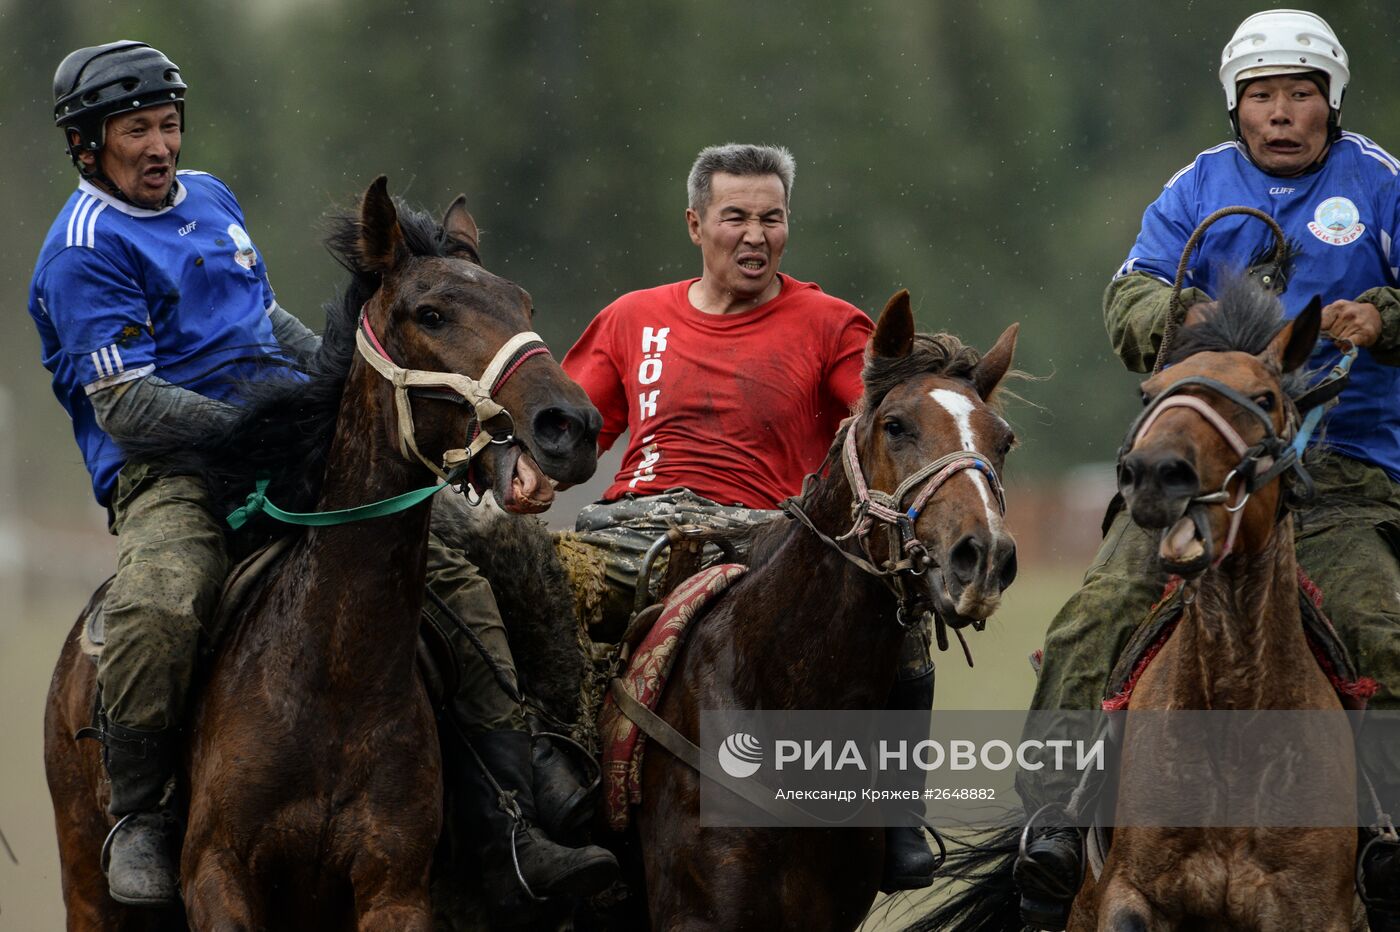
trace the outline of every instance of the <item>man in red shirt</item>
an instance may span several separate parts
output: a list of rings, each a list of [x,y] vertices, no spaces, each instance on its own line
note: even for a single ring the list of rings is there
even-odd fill
[[[872,323],[859,309],[778,271],[789,232],[789,202],[796,165],[785,148],[731,144],[703,149],[689,173],[686,217],[690,238],[702,251],[701,277],[623,295],[595,318],[562,362],[565,371],[582,385],[604,418],[599,447],[606,451],[625,430],[630,435],[620,468],[603,501],[582,509],[571,541],[586,545],[603,563],[607,587],[600,624],[618,630],[631,609],[643,555],[673,523],[728,528],[770,520],[783,499],[799,493],[804,475],[820,467],[838,426],[862,395],[861,366]],[[931,882],[933,859],[918,828],[889,829],[884,889],[924,887]],[[891,708],[931,708],[933,677],[926,628],[908,641],[905,667],[890,703]]]

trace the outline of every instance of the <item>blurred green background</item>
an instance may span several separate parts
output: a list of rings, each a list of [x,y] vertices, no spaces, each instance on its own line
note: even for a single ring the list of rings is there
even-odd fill
[[[701,146],[730,140],[787,144],[799,160],[785,270],[875,313],[896,288],[910,288],[922,329],[949,329],[984,347],[1013,319],[1024,322],[1016,362],[1042,379],[1019,388],[1030,402],[1009,411],[1024,444],[1010,464],[1010,514],[1028,570],[999,617],[974,643],[980,666],[969,674],[955,656],[940,664],[940,705],[1020,707],[1031,689],[1025,657],[1092,552],[1112,454],[1136,405],[1133,378],[1112,358],[1101,326],[1100,293],[1134,239],[1142,211],[1173,172],[1230,132],[1215,74],[1220,46],[1257,2],[1159,2],[879,0],[822,3],[314,0],[83,2],[75,0],[0,0],[0,117],[7,170],[0,236],[0,283],[10,328],[0,346],[0,791],[0,823],[21,863],[0,852],[0,929],[52,929],[62,923],[37,721],[50,668],[69,621],[114,558],[65,417],[52,397],[25,306],[34,258],[46,230],[76,181],[50,117],[52,70],[70,49],[120,38],[141,38],[173,57],[190,85],[182,166],[215,172],[237,192],[283,305],[316,327],[341,274],[319,244],[320,217],[351,202],[381,172],[396,192],[437,211],[462,191],[483,230],[485,262],[534,294],[538,329],[561,355],[596,311],[620,293],[699,273],[699,256],[684,232],[684,176]],[[1343,124],[1400,149],[1400,29],[1393,0],[1318,6],[1350,51],[1354,76]],[[567,524],[588,489],[560,502],[551,519]]]

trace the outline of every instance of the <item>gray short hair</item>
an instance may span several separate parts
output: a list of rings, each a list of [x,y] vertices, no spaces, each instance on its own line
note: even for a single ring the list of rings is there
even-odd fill
[[[783,185],[785,206],[789,202],[795,175],[795,159],[785,147],[729,143],[724,145],[707,147],[699,153],[690,171],[687,182],[688,206],[698,214],[703,214],[711,199],[711,178],[716,173],[724,173],[738,176],[777,175]]]

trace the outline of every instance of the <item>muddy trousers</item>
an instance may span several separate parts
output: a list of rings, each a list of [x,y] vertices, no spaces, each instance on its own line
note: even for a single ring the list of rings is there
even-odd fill
[[[1295,515],[1297,561],[1323,592],[1323,606],[1361,674],[1375,679],[1380,687],[1368,707],[1386,711],[1400,710],[1400,495],[1400,486],[1381,469],[1339,456],[1310,457],[1307,463],[1318,488],[1313,502]],[[1115,517],[1080,590],[1069,599],[1050,624],[1032,710],[1093,710],[1103,700],[1112,668],[1131,635],[1161,594],[1167,578],[1154,568],[1157,535],[1138,528],[1125,510]],[[1367,739],[1364,732],[1359,744],[1360,764],[1375,784],[1383,805],[1393,816],[1400,815],[1400,741]],[[1056,772],[1046,769],[1034,774],[1022,772],[1016,785],[1029,813],[1047,803],[1067,801],[1078,775],[1071,770]]]
[[[104,604],[106,642],[96,674],[107,718],[123,726],[148,731],[164,731],[182,725],[186,697],[207,624],[212,619],[228,567],[223,530],[211,513],[208,494],[201,480],[186,476],[159,477],[146,467],[129,464],[121,470],[110,506],[110,529],[117,537],[118,567]]]

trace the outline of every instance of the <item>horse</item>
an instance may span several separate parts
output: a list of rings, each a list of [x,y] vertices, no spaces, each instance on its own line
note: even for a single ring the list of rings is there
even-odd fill
[[[990,616],[1015,574],[1015,543],[1003,525],[999,474],[1015,434],[989,403],[1012,362],[1018,325],[1012,324],[984,356],[948,334],[916,335],[908,292],[898,292],[885,307],[870,341],[859,411],[838,433],[823,476],[812,476],[800,500],[788,504],[799,520],[778,519],[754,533],[747,571],[697,621],[677,660],[657,711],[681,736],[698,741],[701,709],[883,709],[896,679],[897,658],[905,632],[898,617],[913,604],[930,605],[950,624],[959,626]],[[652,929],[788,928],[799,918],[810,929],[852,929],[861,922],[875,896],[881,873],[884,831],[875,827],[830,830],[706,827],[699,823],[700,774],[653,742],[642,762],[642,799],[634,818]],[[853,560],[874,569],[901,556],[883,534],[858,533],[866,555],[832,540],[850,526],[857,497],[869,506],[873,489],[894,492],[908,479],[914,480],[901,510],[913,504],[912,538],[930,558],[896,580],[860,569]],[[851,456],[852,483],[834,461]]]
[[[189,714],[185,772],[189,814],[181,857],[182,893],[190,925],[203,930],[337,928],[430,930],[429,873],[443,818],[441,762],[434,715],[415,668],[430,511],[425,501],[393,515],[309,530],[292,539],[288,551],[231,619]],[[506,510],[536,511],[553,496],[546,476],[574,484],[594,472],[599,415],[562,370],[528,331],[532,310],[528,293],[480,266],[477,226],[459,196],[439,223],[391,199],[383,176],[365,191],[356,217],[338,220],[328,241],[352,279],[337,303],[327,306],[327,330],[309,378],[254,384],[237,425],[218,438],[154,437],[143,453],[202,473],[214,490],[247,495],[259,474],[272,477],[264,495],[288,510],[335,511],[399,495],[444,476],[493,493]],[[69,929],[127,929],[155,920],[108,900],[98,854],[110,826],[98,749],[73,737],[93,719],[95,667],[78,649],[81,619],[59,657],[46,709],[46,765],[55,808]],[[473,426],[481,434],[463,450]]]
[[[1194,313],[1165,357],[1170,365],[1143,383],[1144,412],[1130,431],[1119,460],[1119,486],[1135,524],[1161,533],[1157,555],[1163,569],[1183,580],[1182,615],[1137,677],[1124,727],[1111,844],[1097,879],[1087,871],[1067,919],[1069,932],[1133,930],[1276,929],[1344,930],[1354,928],[1356,829],[1331,820],[1329,827],[1190,827],[1143,824],[1125,813],[1148,813],[1158,804],[1193,805],[1163,786],[1162,770],[1142,762],[1172,760],[1174,771],[1196,766],[1202,751],[1173,728],[1162,729],[1162,710],[1343,710],[1336,691],[1310,649],[1301,620],[1293,528],[1283,480],[1294,455],[1288,445],[1299,423],[1294,401],[1309,387],[1300,372],[1320,332],[1320,301],[1316,298],[1294,319],[1284,323],[1278,301],[1242,279],[1227,283],[1215,308]],[[916,930],[1023,930],[1011,877],[1019,825],[965,856],[955,873],[973,886],[909,928]],[[1308,734],[1311,791],[1324,786],[1330,811],[1352,818],[1356,809],[1356,778],[1351,731],[1344,725]],[[1229,791],[1263,813],[1288,791],[1289,768],[1265,768]],[[1197,796],[1193,811],[1212,804]]]

